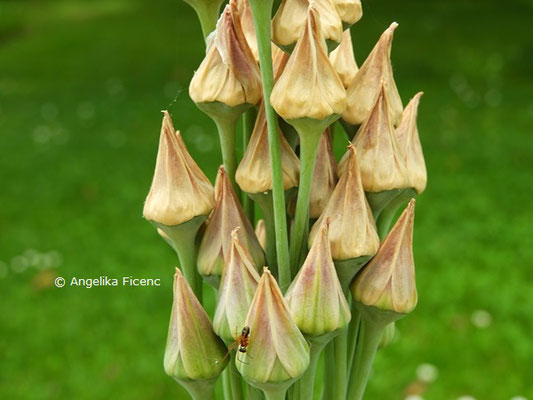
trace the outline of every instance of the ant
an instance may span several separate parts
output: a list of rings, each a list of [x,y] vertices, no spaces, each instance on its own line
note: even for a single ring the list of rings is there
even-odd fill
[[[228,347],[228,350],[225,356],[224,355],[224,360],[237,345],[238,347],[238,351],[241,353],[246,353],[247,351],[247,347],[249,343],[250,328],[248,326],[244,326],[241,332],[241,334],[236,337],[234,342]],[[239,360],[240,361],[244,363],[243,361]]]

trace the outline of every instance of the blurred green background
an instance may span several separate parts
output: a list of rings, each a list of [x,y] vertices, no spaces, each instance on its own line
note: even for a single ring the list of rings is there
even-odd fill
[[[169,109],[193,156],[213,180],[220,158],[215,126],[188,98],[187,86],[205,51],[194,11],[178,0],[1,1],[0,6],[0,399],[187,399],[181,388],[163,373],[162,362],[171,303],[171,283],[176,257],[142,217],[143,200],[149,188],[156,155],[162,109]],[[419,89],[425,92],[420,108],[419,127],[429,174],[428,190],[418,199],[415,244],[419,305],[413,314],[398,323],[399,339],[378,355],[367,399],[402,399],[415,394],[427,399],[446,400],[469,396],[478,399],[510,399],[516,396],[533,399],[533,261],[531,186],[533,179],[533,36],[530,31],[533,9],[530,1],[426,1],[370,0],[364,3],[364,18],[352,29],[357,59],[360,65],[381,33],[393,20],[400,23],[392,50],[396,81],[405,104]],[[54,277],[97,277],[101,275],[162,278],[161,288],[54,288]]]

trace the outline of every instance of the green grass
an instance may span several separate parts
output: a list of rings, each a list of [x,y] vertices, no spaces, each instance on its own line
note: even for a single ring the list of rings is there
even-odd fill
[[[147,399],[186,398],[183,389],[164,374],[162,363],[171,300],[172,267],[178,262],[172,252],[142,217],[142,204],[151,182],[161,119],[160,110],[168,107],[192,154],[212,180],[221,157],[214,125],[193,104],[187,94],[188,82],[203,57],[202,33],[192,10],[179,1],[92,0],[88,1],[0,1],[0,399]],[[533,359],[533,283],[530,278],[533,255],[531,190],[533,133],[533,39],[528,28],[533,7],[528,1],[409,1],[386,0],[365,2],[365,17],[353,30],[356,55],[360,64],[381,32],[394,20],[399,22],[393,50],[394,74],[405,104],[418,90],[424,90],[418,122],[429,173],[428,190],[418,199],[415,244],[419,304],[414,313],[399,323],[399,340],[378,354],[367,399],[400,399],[420,389],[425,399],[448,400],[467,394],[479,399],[507,399],[519,395],[533,398],[530,367]],[[50,283],[56,274],[66,277],[129,276],[162,278],[160,288],[54,288]],[[439,369],[438,379],[423,388],[416,384],[416,367],[429,362]],[[488,328],[477,328],[470,320],[475,310],[486,310],[493,318]],[[28,249],[50,255],[36,258]]]

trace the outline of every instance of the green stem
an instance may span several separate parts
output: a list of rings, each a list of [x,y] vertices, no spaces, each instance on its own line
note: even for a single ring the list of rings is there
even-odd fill
[[[267,263],[271,271],[275,277],[278,277],[278,272],[276,256],[276,246],[275,223],[275,219],[273,205],[272,192],[270,191],[265,193],[250,194],[251,198],[258,204],[262,212],[265,223],[266,237],[266,253]],[[283,291],[287,288],[280,285],[280,287]]]
[[[256,116],[256,112],[254,108],[251,108],[243,114],[243,136],[242,134],[243,154],[244,154],[248,145],[254,126]],[[247,194],[243,192],[242,197],[242,202],[243,208],[250,222],[254,224],[255,220],[254,211],[254,206],[253,202]]]
[[[242,383],[240,376],[241,376],[237,369],[235,365],[235,352],[232,351],[230,355],[229,368],[226,369],[229,370],[229,375],[231,391],[232,396],[231,397],[232,400],[243,400]]]
[[[205,40],[210,33],[215,30],[217,21],[219,17],[220,7],[221,1],[205,1],[193,2],[186,0],[185,1],[191,5],[196,12],[200,22],[203,35]]]
[[[224,399],[231,399],[232,394],[231,383],[231,376],[230,378],[231,373],[230,368],[225,368],[223,372],[222,373],[222,377],[223,391]]]
[[[322,131],[315,130],[306,132],[299,131],[300,141],[300,175],[298,193],[294,224],[291,236],[290,254],[291,270],[292,277],[295,276],[300,266],[303,250],[307,245],[307,235],[309,227],[309,200],[310,196],[312,179],[318,146],[319,141]]]
[[[334,343],[330,342],[326,347],[325,353],[324,384],[323,394],[322,399],[327,400],[333,399],[335,391],[335,381],[336,377],[335,366],[335,362]]]
[[[347,347],[348,329],[346,328],[334,339],[335,361],[335,370],[336,374],[335,381],[335,394],[333,399],[340,400],[345,400],[346,396],[347,382]]]
[[[348,364],[347,376],[349,376],[351,372],[353,365],[357,342],[359,332],[361,323],[361,315],[358,309],[356,308],[355,303],[352,298],[351,303],[351,313],[352,319],[351,319],[348,331],[348,336],[347,349],[348,355],[347,366]]]
[[[295,388],[293,393],[294,399],[304,400],[313,399],[313,396],[316,370],[320,354],[328,341],[317,341],[311,340],[310,351],[310,361],[309,365],[307,369],[299,380],[295,384]]]
[[[214,399],[214,391],[216,379],[205,381],[190,381],[178,380],[179,383],[188,391],[191,396],[193,400],[210,400]]]
[[[266,400],[285,400],[285,398],[287,390],[285,389],[280,390],[276,390],[272,389],[273,390],[265,390],[263,391],[265,395]]]
[[[276,245],[280,287],[287,288],[291,280],[286,216],[285,211],[285,200],[281,162],[280,141],[278,130],[277,116],[270,103],[270,97],[273,86],[273,78],[271,48],[271,17],[273,0],[249,0],[252,11],[257,38],[264,98],[267,122],[273,184],[273,202],[276,237]]]
[[[412,188],[408,188],[403,190],[386,205],[381,212],[377,218],[376,223],[380,240],[384,239],[390,230],[394,217],[399,209],[403,206],[412,198],[416,196],[416,192]]]
[[[246,384],[247,395],[246,398],[248,400],[263,400],[263,396],[261,391],[258,389],[247,383]]]
[[[218,130],[224,167],[232,183],[238,197],[240,193],[240,191],[235,182],[236,160],[236,129],[237,121],[232,118],[223,118],[219,116],[212,116]]]
[[[351,371],[347,395],[350,400],[362,400],[371,370],[384,328],[383,324],[364,318],[362,322],[359,342],[357,346],[354,365]]]

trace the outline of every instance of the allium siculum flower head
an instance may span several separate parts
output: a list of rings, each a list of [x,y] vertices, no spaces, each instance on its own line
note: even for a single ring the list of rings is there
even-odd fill
[[[307,12],[307,19],[303,30],[295,48],[286,66],[274,87],[270,99],[272,105],[278,114],[287,121],[306,118],[323,121],[342,114],[346,106],[346,93],[341,81],[335,70],[329,61],[323,36],[320,30],[320,18],[317,10],[314,6],[310,6]]]
[[[237,183],[242,190],[248,193],[261,193],[272,190],[272,175],[266,116],[264,104],[262,102],[251,137],[245,153],[237,169],[235,178]],[[298,186],[300,167],[300,163],[298,158],[283,135],[278,129],[280,140],[281,161],[282,167],[284,189],[287,190]]]
[[[258,271],[259,267],[255,265],[248,251],[242,244],[238,238],[238,228],[232,231],[231,245],[226,260],[220,283],[219,294],[213,322],[215,332],[227,342],[233,341],[236,333],[240,331],[245,324],[245,319],[258,284],[260,277]]]
[[[189,154],[179,132],[175,131],[171,118],[167,111],[163,111],[164,115],[155,170],[150,190],[144,205],[143,214],[146,219],[152,222],[169,226],[179,225],[198,216],[207,216],[214,207],[213,186]]]
[[[357,22],[361,19],[363,13],[362,9],[361,0],[332,0],[342,21],[345,32],[349,27]]]
[[[237,369],[248,382],[256,386],[268,384],[278,384],[289,383],[303,374],[307,368],[310,360],[309,351],[309,345],[296,325],[275,279],[267,268],[265,267],[247,315],[245,325],[250,328],[249,342],[246,353],[250,356],[243,362],[236,362]]]
[[[264,250],[266,250],[266,228],[264,219],[260,219],[259,221],[258,219],[255,229],[255,233],[257,238],[263,249]]]
[[[423,92],[419,92],[413,98],[406,107],[403,113],[401,123],[396,130],[398,141],[404,157],[409,182],[409,186],[414,188],[418,194],[423,192],[427,183],[427,173],[423,154],[418,132],[417,123],[418,105]]]
[[[360,128],[352,142],[357,152],[363,186],[365,192],[379,192],[388,190],[409,188],[407,173],[403,156],[397,137],[391,122],[388,103],[386,85],[382,83],[381,89],[369,116]],[[339,164],[340,176],[344,172],[349,154],[345,154]]]
[[[380,244],[373,216],[369,205],[366,199],[362,184],[356,151],[352,144],[348,148],[348,156],[346,170],[340,179],[324,211],[312,228],[309,237],[309,244],[313,246],[324,226],[329,219],[329,238],[333,260],[344,260],[367,256],[373,256],[377,251]]]
[[[342,116],[344,120],[353,125],[358,125],[364,122],[368,117],[373,107],[377,95],[382,89],[382,82],[385,82],[392,124],[396,126],[400,122],[403,109],[403,106],[393,76],[390,56],[394,29],[399,25],[394,22],[382,35],[377,43],[357,73],[347,90],[347,106]]]
[[[191,98],[198,106],[206,111],[212,111],[211,104],[216,102],[232,108],[244,105],[255,105],[262,98],[262,88],[259,68],[243,32],[236,4],[233,0],[225,8],[217,24],[214,38],[207,50],[205,58],[191,80],[189,92]]]
[[[207,220],[204,234],[199,248],[197,265],[200,274],[206,277],[214,276],[218,277],[222,274],[224,266],[224,261],[227,255],[231,242],[231,233],[236,227],[240,227],[237,236],[244,247],[248,250],[255,265],[264,265],[265,261],[265,255],[255,235],[253,227],[248,220],[240,203],[234,191],[231,183],[223,167],[220,167],[216,180],[215,191],[215,197],[216,203],[212,213]]]
[[[417,294],[415,282],[415,273],[412,246],[412,239],[414,216],[415,200],[412,199],[388,235],[382,243],[376,255],[363,269],[356,277],[351,286],[351,290],[356,302],[368,307],[397,314],[406,314],[412,311],[417,303]]]
[[[226,347],[220,338],[214,333],[213,328],[208,316],[177,267],[174,279],[174,296],[164,360],[165,373],[179,381],[203,380],[211,380],[217,378],[227,364],[226,354]]]
[[[340,77],[345,88],[348,88],[358,71],[358,67],[355,60],[350,30],[346,30],[343,34],[342,40],[339,46],[335,50],[330,53],[329,58],[332,64]]]
[[[259,61],[258,48],[255,28],[253,18],[252,11],[248,0],[231,0],[229,1],[235,3],[240,17],[242,29],[247,42],[254,57],[257,63]]]
[[[329,219],[321,227],[305,261],[288,290],[285,297],[292,316],[300,330],[306,335],[314,337],[330,333],[343,328],[348,324],[351,318],[350,310],[337,275],[332,258],[328,236],[328,227]]]
[[[315,7],[320,17],[321,23],[318,28],[325,40],[329,43],[329,47],[334,48],[340,43],[343,29],[342,22],[338,12],[332,0],[283,0],[277,11],[272,21],[272,41],[289,52],[291,52],[302,33],[305,28],[308,8]]]

